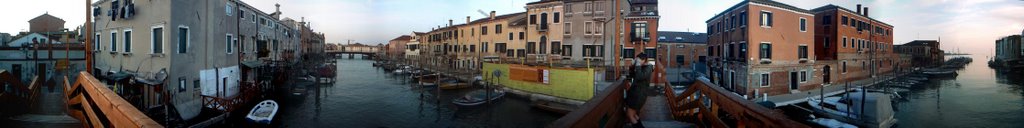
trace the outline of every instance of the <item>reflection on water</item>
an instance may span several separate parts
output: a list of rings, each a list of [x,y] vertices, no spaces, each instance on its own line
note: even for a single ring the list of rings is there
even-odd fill
[[[903,127],[1019,127],[1024,126],[1024,84],[1024,80],[1021,76],[1021,72],[1013,72],[999,71],[989,68],[984,61],[982,56],[974,56],[975,61],[962,70],[958,71],[959,75],[955,78],[928,81],[928,83],[912,88],[910,92],[901,95],[909,99],[897,102],[895,106],[899,109],[895,117],[899,119],[898,126]]]
[[[282,127],[543,127],[560,116],[529,108],[529,100],[513,96],[507,97],[488,106],[480,106],[471,108],[459,107],[450,103],[453,99],[474,89],[452,90],[446,90],[440,91],[435,88],[423,88],[413,85],[408,77],[391,74],[372,67],[372,61],[346,58],[338,61],[338,67],[339,73],[337,83],[318,87],[310,83],[291,83],[298,86],[310,85],[305,94],[297,95],[287,95],[277,99],[282,103],[282,107],[274,122],[280,121]]]

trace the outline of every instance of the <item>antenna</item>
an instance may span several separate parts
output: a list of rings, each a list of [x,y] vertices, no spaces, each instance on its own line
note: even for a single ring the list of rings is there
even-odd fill
[[[479,9],[478,8],[478,12],[484,17],[490,17],[490,15],[484,11]]]

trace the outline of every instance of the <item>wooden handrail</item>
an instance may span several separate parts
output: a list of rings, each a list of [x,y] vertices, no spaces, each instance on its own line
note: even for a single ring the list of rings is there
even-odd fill
[[[624,106],[623,101],[623,90],[628,86],[627,83],[622,80],[618,80],[589,100],[580,108],[565,115],[552,123],[549,127],[562,128],[589,128],[612,127],[620,127],[624,125],[625,117],[623,108]]]
[[[82,122],[84,127],[163,127],[137,109],[131,104],[119,96],[87,72],[80,72],[78,77],[75,83],[70,85],[65,85],[69,112],[69,115],[78,119]],[[65,84],[69,83],[65,77]]]
[[[730,92],[721,87],[715,86],[705,79],[700,79],[680,95],[674,95],[672,87],[666,88],[666,92],[669,100],[670,108],[673,112],[673,116],[682,121],[697,123],[699,125],[714,127],[774,127],[797,128],[803,128],[808,126],[799,122],[790,119],[781,112],[767,108],[753,102],[734,95],[729,95]],[[736,120],[732,125],[727,124],[721,117],[718,117],[720,111],[724,112]]]

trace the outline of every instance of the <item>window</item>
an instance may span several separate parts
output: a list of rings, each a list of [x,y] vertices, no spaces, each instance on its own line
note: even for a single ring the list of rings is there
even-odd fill
[[[508,40],[514,40],[514,34],[510,32],[509,34],[508,32]]]
[[[824,37],[823,45],[825,45],[822,47],[826,48],[829,48],[830,44],[830,40],[829,37]]]
[[[759,74],[761,75],[760,84],[761,87],[770,87],[770,74],[768,73],[761,73],[763,74]]]
[[[187,48],[189,44],[189,28],[187,27],[181,26],[183,27],[179,27],[178,36],[178,48],[178,53],[187,53]]]
[[[572,45],[562,45],[561,51],[561,55],[564,56],[572,56]]]
[[[519,39],[521,40],[525,39],[525,36],[524,32],[519,32]]]
[[[487,27],[488,26],[485,26],[481,27],[481,35],[487,35],[487,30],[488,32]]]
[[[806,23],[807,25],[807,21],[806,19],[801,17],[800,20],[800,31],[802,32],[806,32],[807,28],[806,25],[807,27]]]
[[[184,77],[180,77],[182,78],[179,78],[178,84],[179,84],[178,88],[178,92],[184,92],[186,89],[186,79]]]
[[[798,47],[798,53],[799,59],[804,60],[806,60],[808,57],[808,53],[807,49],[808,50],[806,45],[801,45],[799,46]]]
[[[842,73],[846,73],[847,71],[847,63],[848,62],[844,61],[842,63]]]
[[[800,76],[800,82],[807,82],[807,71],[801,71],[799,72]]]
[[[570,35],[572,32],[572,27],[570,22],[565,22],[563,28],[564,26],[563,30],[565,35]]]
[[[124,33],[124,47],[124,52],[127,53],[133,52],[131,50],[132,33],[132,30],[125,30]]]
[[[551,54],[560,54],[561,50],[560,49],[561,43],[558,41],[553,41],[551,44]]]
[[[763,59],[771,59],[771,44],[767,42],[762,42],[760,45],[760,58]]]
[[[246,11],[247,10],[241,9],[239,15],[241,20],[242,18],[244,21],[245,17]]]
[[[634,58],[635,56],[635,50],[633,49],[623,49],[622,56],[623,54],[623,58]]]
[[[539,54],[546,54],[547,52],[547,50],[546,50],[548,46],[547,47],[547,42],[546,42],[543,41],[539,43],[539,47],[540,47],[538,51],[539,51]],[[543,36],[542,39],[544,38]]]
[[[111,34],[110,42],[110,46],[111,52],[116,52],[117,50],[117,44],[116,39],[117,41],[117,35],[116,31],[112,31]]]
[[[526,49],[527,49],[527,53],[525,54],[534,54],[536,51],[536,43],[534,42],[527,42]]]
[[[586,32],[583,34],[588,35],[594,34],[592,32],[592,28],[591,28],[593,24],[593,22],[587,21],[587,23],[586,21],[584,25],[585,31]]]
[[[153,29],[152,27],[151,49],[152,53],[162,53],[163,51],[163,28],[161,27],[154,27]]]
[[[469,45],[469,52],[476,52],[476,45]]]
[[[225,12],[227,16],[232,16],[233,9],[232,8],[231,4],[226,3],[225,6]]]
[[[772,27],[772,22],[773,24],[772,17],[773,19],[772,14],[771,12],[763,11],[761,13],[760,22],[761,20],[760,25],[764,27]]]
[[[100,42],[101,36],[100,34],[96,34],[93,42],[94,46],[93,50],[96,51],[101,51],[100,48],[100,44],[99,46]]]
[[[233,51],[232,45],[233,35],[229,34],[227,34],[225,40],[225,46],[226,52],[227,54],[231,54]]]
[[[831,17],[831,15],[827,15],[823,17],[822,21],[824,25],[830,25],[832,20]]]
[[[651,58],[652,59],[656,57],[657,55],[657,50],[655,49],[646,49],[645,48],[644,53],[647,57],[647,58]]]
[[[553,15],[553,23],[559,23],[560,21],[560,12],[554,12]]]
[[[633,29],[633,37],[637,39],[646,39],[648,38],[647,25],[646,23],[633,23],[634,28]]]
[[[843,48],[846,48],[847,46],[847,37],[842,37],[842,44]]]
[[[739,17],[739,21],[741,25],[739,26],[743,27],[747,26],[747,12],[741,12]]]
[[[536,15],[529,15],[529,24],[536,24]]]
[[[546,13],[541,13],[540,18],[540,24],[542,25],[546,25],[548,22],[548,14]]]
[[[602,35],[604,27],[604,24],[598,23],[596,25],[595,23],[594,34],[595,35]]]
[[[748,55],[747,48],[748,47],[746,43],[744,42],[741,42],[739,45],[740,53],[739,57],[745,60],[746,59]]]
[[[494,32],[498,34],[502,33],[502,26],[503,25],[499,24],[495,26],[495,31],[497,32]]]
[[[848,25],[848,17],[844,16],[841,16],[841,20],[840,18],[841,22],[841,24],[845,26],[846,25]]]

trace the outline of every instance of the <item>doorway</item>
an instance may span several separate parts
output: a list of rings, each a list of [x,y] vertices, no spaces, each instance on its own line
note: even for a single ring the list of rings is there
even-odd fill
[[[797,90],[798,88],[798,73],[796,72],[790,72],[789,79],[790,77],[790,90]]]
[[[823,69],[823,77],[824,83],[829,84],[831,83],[830,78],[830,73],[831,75],[830,71],[831,69],[829,65],[825,65]]]

